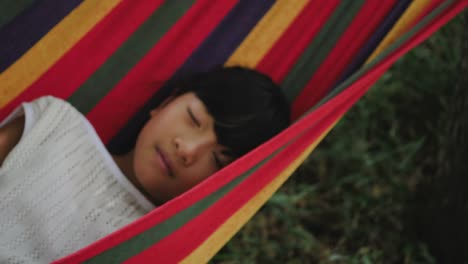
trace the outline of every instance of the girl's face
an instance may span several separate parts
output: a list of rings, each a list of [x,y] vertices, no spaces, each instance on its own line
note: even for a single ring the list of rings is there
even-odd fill
[[[194,93],[190,92],[174,98],[170,98],[157,108],[151,111],[151,118],[145,125],[138,136],[134,151],[133,166],[136,179],[141,187],[151,196],[152,200],[158,203],[163,203],[191,188],[233,160],[233,159],[223,154],[224,147],[218,144],[214,128],[214,120],[203,103]]]

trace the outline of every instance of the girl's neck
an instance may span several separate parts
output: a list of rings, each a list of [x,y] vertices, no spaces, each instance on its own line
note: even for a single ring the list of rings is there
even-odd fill
[[[131,151],[125,154],[121,155],[112,155],[112,157],[114,161],[117,165],[121,171],[132,184],[149,200],[154,204],[156,205],[156,204],[152,197],[146,192],[138,181],[135,174],[133,166],[134,151],[132,149]]]
[[[132,178],[135,178],[133,167],[133,150],[123,155],[112,155],[112,157],[114,161],[122,172],[129,180],[133,182]]]

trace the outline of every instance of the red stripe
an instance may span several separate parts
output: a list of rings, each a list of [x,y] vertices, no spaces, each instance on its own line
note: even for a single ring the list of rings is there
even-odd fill
[[[98,133],[103,141],[107,142],[117,131],[123,127],[134,114],[160,87],[163,82],[171,77],[174,73],[220,22],[234,6],[237,0],[216,1],[205,0],[201,1],[197,1],[187,12],[138,63],[93,109],[87,116],[90,121],[96,128]],[[155,85],[145,85],[145,89],[141,89],[141,85],[151,83]],[[108,116],[116,116],[120,117],[109,120]],[[139,87],[138,92],[135,92],[135,87]],[[96,126],[103,123],[107,126]]]
[[[173,233],[167,238],[162,240],[148,249],[125,262],[126,263],[144,263],[149,260],[156,260],[162,263],[174,263],[178,262],[187,256],[214,232],[235,212],[248,202],[254,196],[277,176],[274,172],[279,172],[285,169],[289,165],[332,124],[339,117],[364,93],[371,84],[366,83],[365,85],[361,85],[361,90],[358,90],[358,96],[349,96],[343,105],[333,103],[328,106],[331,110],[326,116],[322,116],[320,120],[303,135],[282,152],[225,196],[218,202],[206,210],[200,215]],[[377,78],[373,78],[371,83],[376,82]]]
[[[17,106],[23,102],[33,100],[44,95],[53,95],[61,98],[66,99],[88,79],[119,47],[161,4],[163,0],[149,1],[124,0],[99,22],[61,58],[47,71],[21,94],[13,100],[0,111],[0,120],[10,112]],[[99,44],[99,48],[95,47]]]
[[[310,108],[310,106],[316,104],[326,93],[345,69],[351,61],[353,57],[372,35],[374,31],[385,17],[395,3],[395,1],[388,1],[372,0],[365,3],[329,54],[314,74],[308,84],[302,90],[292,106],[292,113],[293,119],[302,114]]]
[[[289,146],[284,151],[247,179],[213,206],[169,236],[138,255],[130,259],[128,263],[141,263],[145,260],[157,260],[166,263],[180,260],[193,250],[223,223],[238,209],[251,199],[262,188],[277,176],[274,172],[282,171],[299,152],[310,144],[320,134],[318,131],[325,128],[357,101],[384,72],[402,55],[421,42],[460,11],[464,4],[458,4],[444,14],[416,35],[405,45],[401,47],[347,89],[330,101],[304,118],[301,122],[295,124],[285,131],[297,135],[303,131],[297,128],[304,125],[309,128],[315,124],[318,120],[323,119],[314,128],[309,130],[308,135]],[[245,171],[245,167],[241,167],[239,161],[231,170]],[[213,181],[222,177],[219,173],[217,177],[211,177],[208,179]],[[185,198],[189,199],[193,192],[184,194]],[[266,151],[268,143],[261,150]],[[198,185],[198,189],[206,187]],[[321,117],[329,115],[325,119]]]
[[[331,111],[328,106],[342,102],[345,96],[365,85],[370,86],[369,82],[386,70],[395,60],[426,38],[465,7],[466,2],[459,2],[436,21],[421,31],[405,45],[396,51],[339,95],[315,111],[306,116],[299,122],[295,123],[274,138],[249,153],[194,188],[143,217],[133,223],[66,259],[68,263],[83,261],[106,249],[110,248],[147,229],[159,223],[210,194],[231,180],[259,162],[275,150],[284,145],[291,139],[311,127],[322,116],[327,114],[326,110]],[[151,248],[167,254],[174,249],[162,246],[175,245],[193,249],[201,241],[205,239],[210,233],[206,232],[212,223],[206,222],[194,225],[190,222],[181,230],[198,230],[198,237],[192,237],[185,235],[182,231],[176,232]],[[224,216],[219,213],[223,211],[212,209],[201,215],[200,219],[218,218],[219,224],[234,212],[225,212]],[[146,250],[131,260],[142,259],[151,255],[150,250]],[[265,175],[271,178],[277,176],[269,170]],[[222,204],[232,206],[229,200],[224,199]],[[260,179],[256,176],[251,178],[253,182]],[[243,205],[237,204],[237,208]],[[237,188],[237,192],[242,191]],[[246,196],[246,200],[251,198]]]
[[[422,19],[426,16],[441,4],[442,4],[444,0],[431,0],[431,2],[422,9],[424,9],[417,17],[413,22],[407,25],[403,32],[406,32],[419,22]]]
[[[294,64],[310,43],[322,27],[339,4],[340,0],[331,0],[329,1],[313,1],[309,2],[269,51],[259,63],[257,66],[257,70],[265,73],[272,77],[276,82],[280,83],[285,78],[286,74],[290,71]]]
[[[208,35],[221,21],[239,0],[229,0],[214,2],[210,0],[201,0],[196,2],[182,18],[164,36],[150,52],[115,86],[87,116],[91,123],[96,124],[103,122],[109,123],[108,117],[118,115],[119,119],[110,129],[102,128],[97,131],[105,143],[119,127],[124,125],[137,109],[152,95],[159,89],[159,85],[142,89],[137,93],[132,92],[136,86],[153,82],[155,78],[154,73],[157,73],[156,79],[161,80],[168,79],[177,70]],[[185,208],[175,206],[169,208],[162,213],[156,213],[160,207],[146,216],[154,214],[154,218],[143,217],[132,223],[133,228],[131,232],[123,230],[118,234],[119,240],[103,238],[96,246],[87,247],[63,259],[57,263],[81,262],[94,256],[144,231],[149,227],[153,226],[154,221],[161,222]],[[146,220],[151,219],[150,223],[138,223]],[[126,108],[123,112],[120,108]]]
[[[418,17],[409,27],[410,28],[413,26],[428,14],[432,11],[444,1],[445,0],[432,0],[430,4],[425,7],[423,12],[421,12],[421,13]]]

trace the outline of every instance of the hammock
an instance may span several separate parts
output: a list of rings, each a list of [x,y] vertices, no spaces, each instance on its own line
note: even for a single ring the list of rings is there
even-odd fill
[[[294,123],[287,129],[190,190],[127,226],[75,253],[61,259],[55,263],[140,263],[207,262],[271,196],[311,152],[327,133],[346,112],[398,58],[425,39],[464,9],[468,1],[414,0],[293,1],[205,0],[155,1],[135,0],[3,0],[0,4],[0,121],[20,103],[48,94],[66,99],[87,116],[110,149],[118,149],[126,134],[150,104],[171,92],[161,82],[189,72],[203,71],[218,65],[240,65],[256,69],[269,75],[283,87],[291,104]]]

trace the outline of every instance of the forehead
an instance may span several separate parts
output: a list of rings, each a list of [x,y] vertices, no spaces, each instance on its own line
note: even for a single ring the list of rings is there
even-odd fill
[[[173,105],[176,106],[182,106],[186,108],[189,107],[191,111],[192,110],[196,110],[201,112],[198,114],[205,114],[209,116],[209,118],[213,116],[209,113],[207,108],[201,99],[193,92],[188,92],[178,96],[169,102]]]
[[[180,95],[176,96],[176,100],[184,101],[199,100],[201,101],[196,95],[194,92],[188,92],[184,93]]]

